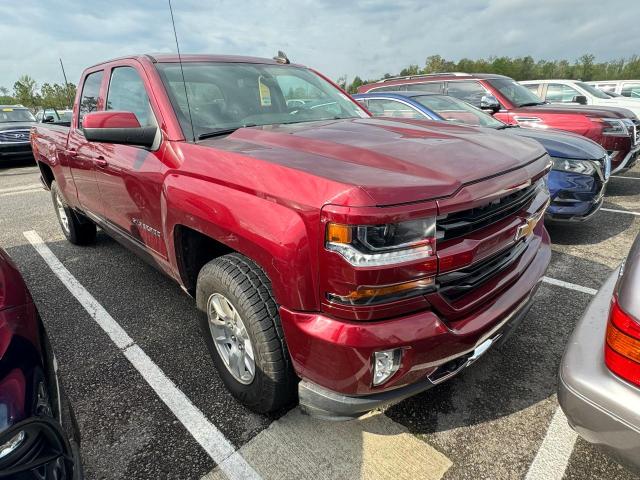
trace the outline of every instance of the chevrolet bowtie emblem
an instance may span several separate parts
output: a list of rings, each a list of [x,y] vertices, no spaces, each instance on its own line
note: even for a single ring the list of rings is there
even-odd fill
[[[532,216],[526,219],[524,224],[520,225],[516,230],[515,239],[516,242],[523,238],[525,238],[532,234],[534,230],[537,225],[542,219],[548,205],[548,201],[541,209]]]

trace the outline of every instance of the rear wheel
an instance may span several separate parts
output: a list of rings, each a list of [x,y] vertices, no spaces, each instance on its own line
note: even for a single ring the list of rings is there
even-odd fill
[[[51,185],[51,192],[54,208],[62,230],[65,236],[69,242],[79,245],[86,245],[94,242],[96,237],[96,225],[83,215],[70,208],[64,199],[58,187],[57,182],[53,181]]]
[[[281,328],[277,305],[272,295],[270,283],[265,273],[247,257],[234,253],[217,258],[204,266],[198,277],[196,297],[198,308],[202,311],[201,326],[209,351],[216,367],[226,386],[236,398],[253,410],[262,413],[273,412],[295,401],[295,387],[297,380],[292,368]]]

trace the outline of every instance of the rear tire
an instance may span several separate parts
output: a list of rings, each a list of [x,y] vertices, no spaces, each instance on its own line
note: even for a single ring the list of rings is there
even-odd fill
[[[295,389],[297,378],[292,368],[278,313],[278,308],[272,294],[270,281],[260,267],[243,255],[233,253],[213,260],[205,265],[199,273],[196,291],[197,306],[203,313],[201,317],[201,326],[209,352],[220,375],[226,386],[238,400],[254,411],[264,413],[276,411],[295,401]]]
[[[53,181],[50,188],[55,211],[62,230],[67,240],[73,244],[80,245],[86,245],[94,242],[96,237],[96,225],[85,216],[75,211],[68,206],[58,187],[57,182]]]

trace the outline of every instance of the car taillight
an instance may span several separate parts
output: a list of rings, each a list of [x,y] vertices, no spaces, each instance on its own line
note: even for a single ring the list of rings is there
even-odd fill
[[[625,380],[640,387],[640,322],[624,311],[620,306],[615,295],[612,300],[606,334],[605,351],[605,362],[608,368],[614,373]]]

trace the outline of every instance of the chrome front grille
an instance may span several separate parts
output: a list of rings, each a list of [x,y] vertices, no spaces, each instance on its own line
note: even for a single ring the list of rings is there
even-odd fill
[[[482,206],[467,210],[446,215],[437,219],[437,236],[438,240],[448,240],[471,234],[475,231],[493,224],[513,215],[525,207],[536,196],[541,180],[526,187],[516,191]]]
[[[20,129],[18,130],[8,130],[0,131],[0,143],[24,143],[29,142],[29,138],[30,132],[28,129]]]

